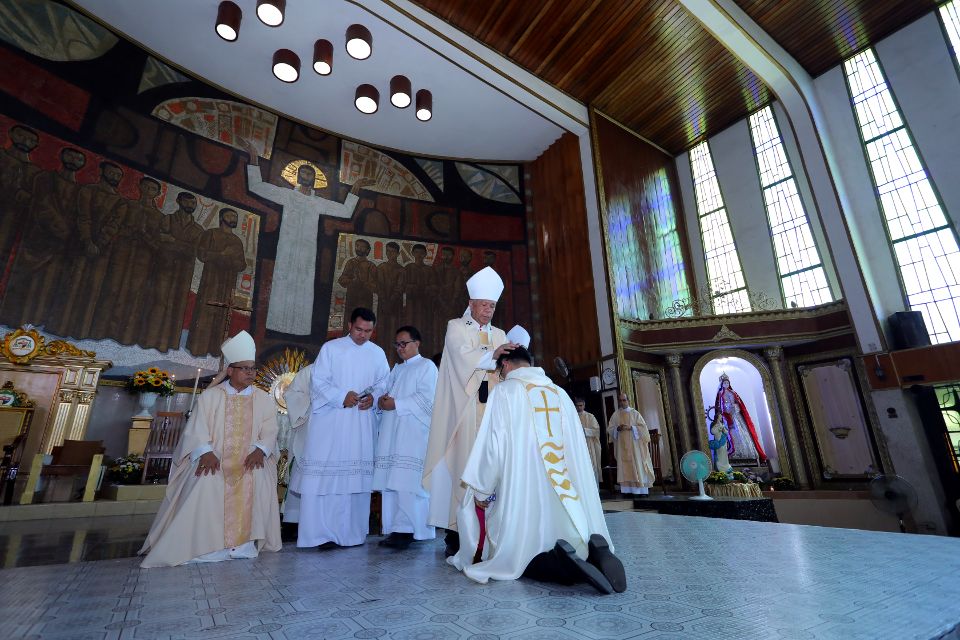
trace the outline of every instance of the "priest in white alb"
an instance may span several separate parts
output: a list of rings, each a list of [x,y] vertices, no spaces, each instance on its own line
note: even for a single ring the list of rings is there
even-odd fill
[[[618,397],[618,409],[611,417],[608,423],[608,440],[613,443],[617,465],[617,479],[621,493],[647,495],[655,480],[655,475],[650,452],[650,436],[648,428],[641,414],[635,409],[629,406],[629,400],[627,394],[621,390]]]
[[[497,358],[511,347],[503,331],[490,324],[504,286],[502,279],[492,268],[486,267],[472,276],[466,283],[470,300],[463,316],[448,321],[442,354],[424,469],[423,486],[431,495],[428,524],[447,529],[447,554],[454,553],[458,547],[456,531],[457,525],[456,512],[464,493],[460,478],[476,437],[489,393],[498,380],[494,374]]]
[[[386,392],[378,400],[379,431],[372,488],[381,493],[383,534],[388,534],[380,545],[401,549],[407,547],[415,540],[435,539],[435,528],[427,524],[429,494],[422,486],[423,462],[426,451],[438,373],[436,364],[418,354],[422,338],[419,330],[412,326],[403,326],[397,330],[394,339],[394,346],[401,361],[392,369],[386,385]]]
[[[384,351],[370,340],[377,319],[372,310],[357,307],[352,313],[347,335],[324,344],[312,368],[311,391],[311,413],[302,452],[294,462],[284,513],[285,522],[299,522],[297,547],[345,547],[363,544],[368,533],[374,460],[375,417],[372,410],[375,399],[382,394],[389,372],[389,366]]]
[[[599,485],[601,478],[601,458],[600,427],[597,420],[593,414],[585,410],[585,400],[577,396],[574,401],[585,437],[596,479]]]
[[[228,380],[209,388],[200,395],[173,457],[166,494],[139,554],[147,554],[141,565],[145,568],[179,565],[190,561],[203,562],[255,558],[261,550],[278,551],[281,547],[279,510],[277,498],[276,441],[277,434],[276,405],[272,397],[253,385],[256,375],[254,339],[246,332],[242,331],[221,346]]]
[[[516,579],[522,575],[538,580],[568,584],[587,582],[603,593],[622,592],[627,587],[623,566],[612,552],[612,547],[586,442],[576,410],[567,394],[547,377],[541,368],[532,366],[532,359],[525,347],[521,346],[499,357],[500,374],[505,379],[492,391],[477,439],[461,478],[467,489],[457,514],[461,550],[447,561],[476,582]]]

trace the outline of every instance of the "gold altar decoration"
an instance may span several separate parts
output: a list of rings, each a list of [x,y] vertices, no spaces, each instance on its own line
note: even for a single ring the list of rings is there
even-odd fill
[[[51,356],[67,355],[85,358],[96,358],[96,353],[92,351],[82,350],[74,345],[62,340],[53,340],[44,347],[44,354]]]
[[[43,354],[44,338],[37,330],[28,325],[7,333],[4,337],[0,351],[2,355],[15,364],[26,364],[39,355]]]
[[[273,396],[277,404],[279,413],[287,414],[287,406],[283,396],[286,389],[294,379],[296,373],[308,365],[306,354],[304,350],[285,348],[283,354],[272,359],[258,369],[255,385]]]
[[[764,498],[759,486],[755,483],[740,483],[718,484],[705,483],[704,487],[707,494],[713,497],[761,498]]]
[[[33,407],[34,403],[26,394],[16,389],[13,382],[8,380],[0,388],[0,407]]]
[[[307,160],[296,160],[287,164],[281,172],[281,177],[294,188],[298,185],[298,173],[301,166],[306,165],[312,168],[315,173],[315,177],[313,187],[315,189],[321,189],[327,187],[328,183],[326,176],[320,168],[315,164]]]

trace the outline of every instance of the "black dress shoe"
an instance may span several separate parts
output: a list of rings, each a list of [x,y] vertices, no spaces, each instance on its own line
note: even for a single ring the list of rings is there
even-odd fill
[[[615,592],[610,582],[598,568],[577,556],[574,547],[567,541],[560,539],[555,544],[554,551],[561,565],[567,574],[575,578],[577,582],[586,582],[592,585],[597,591],[608,595]]]
[[[318,550],[323,551],[336,549],[340,546],[332,541],[329,541],[322,544],[317,547]]]
[[[445,556],[450,557],[457,554],[460,548],[460,539],[457,531],[447,530],[445,537],[445,542],[446,546],[445,551]]]
[[[403,533],[393,532],[378,543],[381,546],[399,549],[405,549],[411,545],[413,541],[413,533]]]
[[[588,542],[589,553],[587,561],[602,572],[613,588],[615,592],[620,593],[625,591],[627,586],[624,568],[621,561],[610,551],[608,542],[604,537],[598,534],[592,534]]]

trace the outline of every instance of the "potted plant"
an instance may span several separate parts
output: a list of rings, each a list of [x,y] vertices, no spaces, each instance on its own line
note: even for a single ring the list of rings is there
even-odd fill
[[[172,376],[167,372],[154,367],[145,370],[135,372],[128,380],[126,386],[127,390],[139,396],[140,412],[133,417],[137,418],[152,418],[150,411],[159,397],[173,395],[175,388]]]
[[[126,485],[133,484],[140,484],[142,477],[144,465],[144,458],[136,455],[128,455],[128,456],[115,459],[107,467],[107,479],[109,483],[116,484]]]

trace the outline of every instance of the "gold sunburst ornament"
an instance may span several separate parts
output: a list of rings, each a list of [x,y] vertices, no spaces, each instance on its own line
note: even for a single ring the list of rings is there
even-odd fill
[[[287,164],[281,172],[281,177],[294,188],[298,185],[298,174],[300,167],[306,165],[312,168],[315,173],[315,177],[313,187],[315,189],[321,189],[327,187],[328,183],[326,176],[320,168],[315,164],[307,160],[296,160]]]
[[[297,372],[308,365],[306,354],[304,350],[286,348],[282,355],[276,356],[258,369],[255,385],[273,396],[277,404],[279,413],[287,414],[287,407],[284,395],[286,389],[293,380]]]

